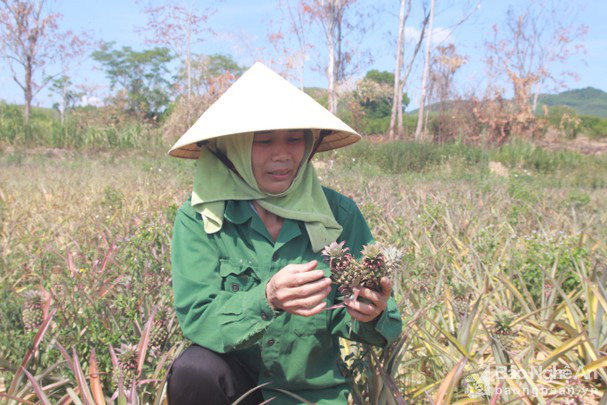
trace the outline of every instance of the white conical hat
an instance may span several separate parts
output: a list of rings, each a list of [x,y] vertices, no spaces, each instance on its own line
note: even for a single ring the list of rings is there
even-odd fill
[[[228,135],[258,131],[289,129],[314,129],[331,131],[322,139],[317,151],[324,151],[339,148],[356,142],[362,138],[359,134],[309,96],[258,61],[238,79],[217,101],[208,108],[194,124],[175,144],[169,152],[170,156],[197,159],[201,150],[197,142]]]

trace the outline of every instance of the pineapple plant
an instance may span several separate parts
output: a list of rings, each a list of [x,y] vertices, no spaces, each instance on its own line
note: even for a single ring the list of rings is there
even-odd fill
[[[321,253],[328,261],[331,272],[331,278],[333,282],[339,286],[339,291],[345,295],[351,295],[353,287],[357,287],[361,284],[362,278],[362,271],[348,251],[350,249],[344,247],[345,241],[338,243],[335,241],[325,247]]]
[[[137,357],[138,353],[137,346],[132,344],[126,344],[122,343],[120,349],[117,349],[118,364],[114,368],[112,375],[112,385],[118,389],[120,380],[122,380],[123,387],[126,389],[130,389],[134,379],[137,366]]]
[[[24,295],[24,301],[22,313],[22,320],[24,325],[24,329],[28,332],[34,330],[44,322],[44,313],[43,309],[44,301],[44,297],[42,292],[38,290],[29,290]]]
[[[454,312],[460,317],[464,317],[468,312],[472,296],[469,290],[465,284],[456,284],[453,288],[453,299],[452,303]]]
[[[500,311],[496,316],[494,325],[491,332],[492,336],[501,346],[505,352],[511,351],[513,346],[514,340],[516,336],[516,331],[512,331],[512,324],[514,319],[511,313],[507,311]]]
[[[168,337],[168,325],[170,318],[170,308],[164,305],[159,308],[154,317],[152,328],[150,334],[150,338],[149,342],[150,346],[153,350],[159,349]]]

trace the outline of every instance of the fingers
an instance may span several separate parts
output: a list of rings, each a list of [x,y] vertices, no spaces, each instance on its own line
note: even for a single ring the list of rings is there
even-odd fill
[[[289,312],[293,312],[299,310],[306,310],[315,307],[324,302],[331,289],[332,288],[328,287],[312,295],[306,297],[298,299],[294,299],[288,302],[285,307]]]
[[[323,290],[328,289],[330,292],[331,279],[324,277],[321,279],[295,287],[293,287],[288,290],[288,294],[294,298],[304,297],[309,296]]]
[[[377,315],[383,311],[383,310],[373,303],[369,302],[370,303],[362,302],[360,299],[361,295],[359,294],[359,299],[355,301],[349,300],[345,300],[344,302],[347,306],[349,308],[366,315]]]
[[[384,276],[380,281],[382,288],[382,292],[373,291],[367,288],[363,288],[357,289],[359,299],[355,300],[344,299],[348,313],[354,318],[362,322],[368,322],[378,317],[386,308],[388,299],[390,298],[391,292],[391,283],[389,279]],[[364,302],[359,298],[364,298],[366,302]]]
[[[346,309],[348,313],[349,313],[351,317],[361,322],[369,322],[373,320],[376,316],[367,315],[347,306]]]
[[[268,283],[266,289],[266,296],[270,305],[274,308],[281,309],[291,313],[306,316],[310,316],[320,312],[327,305],[323,302],[331,290],[331,279],[324,276],[324,272],[316,269],[318,262],[314,260],[307,263],[287,265],[272,277]]]
[[[322,301],[321,303],[312,308],[304,308],[292,311],[293,314],[299,315],[307,317],[316,315],[323,311],[323,310],[326,306],[326,301]]]
[[[298,264],[289,264],[289,265],[285,267],[285,269],[289,269],[289,272],[294,273],[298,273],[307,272],[311,270],[315,269],[318,263],[315,259],[311,261],[306,263]]]
[[[386,301],[390,296],[392,291],[392,285],[391,280],[387,277],[382,277],[380,281],[382,288],[382,295],[386,297]]]

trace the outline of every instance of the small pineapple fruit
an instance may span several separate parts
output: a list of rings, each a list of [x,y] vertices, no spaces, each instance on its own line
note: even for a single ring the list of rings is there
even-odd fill
[[[375,291],[381,291],[382,288],[380,282],[381,278],[389,275],[389,273],[384,254],[378,245],[374,244],[375,245],[368,245],[364,246],[362,252],[362,265],[365,271],[364,286]]]
[[[44,303],[44,298],[42,292],[38,290],[29,290],[24,295],[24,299],[25,299],[22,312],[22,318],[25,330],[28,332],[34,330],[43,323],[44,319],[43,307]]]
[[[120,349],[117,348],[118,366],[114,368],[112,375],[112,382],[115,387],[118,387],[120,379],[122,379],[123,386],[125,390],[131,389],[130,388],[134,379],[137,366],[137,346],[135,345],[122,343]]]
[[[161,306],[155,314],[149,341],[151,348],[156,349],[160,348],[167,338],[168,336],[168,329],[167,331],[170,316],[170,312],[168,306]]]
[[[433,287],[432,283],[431,278],[426,275],[422,274],[415,279],[412,284],[413,289],[417,291],[419,293],[424,293],[424,294],[429,292],[432,291]]]
[[[516,332],[512,330],[512,324],[514,319],[511,313],[507,311],[500,311],[496,316],[495,323],[492,329],[492,334],[493,338],[497,340],[505,351],[508,352],[512,350],[513,344],[516,334]]]
[[[331,278],[334,283],[338,285],[341,293],[345,295],[350,295],[352,292],[352,288],[356,287],[360,284],[362,277],[360,269],[356,264],[356,262],[348,252],[349,248],[344,248],[345,241],[340,242],[342,243],[333,242],[325,247],[321,253],[326,259],[328,261],[331,272]]]
[[[468,312],[471,300],[471,295],[469,290],[466,285],[462,284],[456,284],[453,288],[453,308],[455,313],[460,317],[465,316]]]

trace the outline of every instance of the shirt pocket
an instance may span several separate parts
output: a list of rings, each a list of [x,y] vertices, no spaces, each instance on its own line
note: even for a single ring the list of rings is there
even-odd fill
[[[323,311],[320,313],[311,317],[307,317],[296,315],[292,315],[291,321],[293,324],[293,330],[295,334],[300,337],[314,335],[318,337],[325,336],[328,332],[328,311]]]
[[[250,265],[245,263],[235,262],[228,260],[220,260],[219,272],[222,279],[222,290],[234,293],[241,291],[248,291],[260,283],[260,280],[254,268]]]

